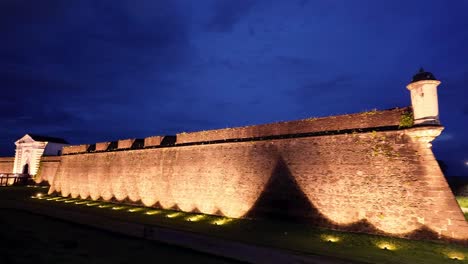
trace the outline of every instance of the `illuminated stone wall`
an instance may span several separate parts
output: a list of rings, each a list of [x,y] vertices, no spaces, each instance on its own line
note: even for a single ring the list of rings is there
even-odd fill
[[[332,131],[339,131],[349,129],[360,129],[381,127],[394,126],[398,126],[400,122],[401,118],[404,113],[412,111],[410,107],[404,108],[397,108],[389,110],[379,111],[372,111],[354,114],[343,115],[328,117],[316,118],[312,118],[300,120],[259,125],[243,127],[212,130],[187,133],[181,133],[177,134],[177,143],[180,144],[195,142],[211,141],[231,139],[235,139],[258,138],[271,136]]]
[[[302,219],[319,226],[362,232],[384,234],[402,237],[429,238],[468,239],[468,226],[431,151],[429,142],[440,133],[441,127],[422,127],[401,130],[367,131],[308,135],[303,137],[258,140],[212,144],[200,144],[106,152],[65,155],[54,179],[49,179],[51,186],[50,193],[59,192],[64,196],[123,201],[127,199],[135,202],[140,201],[145,205],[233,217],[276,217]],[[331,117],[328,122],[335,122]]]
[[[0,157],[0,173],[11,173],[13,172],[14,162],[15,157]]]
[[[55,175],[60,164],[61,158],[61,156],[43,156],[40,161],[39,170],[37,174],[35,175],[34,179],[36,183],[40,183],[46,181],[48,182],[49,180],[54,178]]]
[[[86,152],[89,147],[89,145],[85,144],[82,145],[66,146],[62,149],[62,153],[63,155],[77,153],[81,153]]]

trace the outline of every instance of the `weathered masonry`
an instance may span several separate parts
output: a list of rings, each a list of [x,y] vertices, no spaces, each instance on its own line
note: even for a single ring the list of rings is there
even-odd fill
[[[39,177],[48,180],[51,185],[49,193],[59,193],[64,196],[131,202],[140,202],[144,205],[239,218],[244,217],[278,217],[295,219],[330,228],[413,238],[435,238],[463,241],[468,240],[468,225],[438,165],[431,149],[431,141],[439,135],[443,129],[439,122],[437,99],[437,87],[439,83],[431,73],[420,71],[408,86],[411,94],[412,107],[310,119],[254,126],[179,134],[171,137],[156,136],[144,139],[131,139],[86,145],[64,147],[60,160],[45,162]]]

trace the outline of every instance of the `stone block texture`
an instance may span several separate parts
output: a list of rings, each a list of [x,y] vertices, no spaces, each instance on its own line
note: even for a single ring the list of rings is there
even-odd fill
[[[14,162],[15,157],[0,157],[0,173],[11,173],[13,172]]]
[[[135,139],[127,139],[123,140],[118,140],[118,147],[116,148],[121,149],[127,149],[131,148],[133,144],[135,141]]]
[[[96,143],[95,151],[103,151],[107,150],[109,146],[112,143],[110,142],[99,142],[101,143]]]
[[[60,164],[61,158],[61,156],[43,156],[41,158],[38,172],[34,178],[34,179],[36,183],[47,182],[50,180],[48,179],[53,179],[55,175]]]
[[[272,217],[298,219],[322,227],[411,238],[439,238],[466,241],[468,237],[468,225],[437,163],[428,143],[417,134],[433,128],[410,128],[410,129],[308,136],[304,137],[192,145],[69,155],[63,156],[55,177],[48,179],[51,184],[50,193],[57,192],[64,196],[110,200],[141,202],[145,205],[189,212],[199,212],[237,218],[248,217]],[[365,115],[354,124],[355,116],[346,122],[347,116],[335,124],[332,120],[316,130],[354,128],[363,121],[362,128],[396,125],[401,112],[392,119],[371,123],[380,113]],[[280,124],[270,128],[271,134],[296,133],[311,129],[290,128],[290,124]],[[266,129],[251,127],[240,132],[242,137],[254,137],[268,134]],[[218,134],[209,137],[201,136],[182,138],[182,142],[214,140]],[[225,134],[221,138],[229,138],[231,134]]]
[[[68,146],[63,147],[62,152],[63,155],[70,154],[79,153],[83,153],[87,151],[89,147],[89,145],[85,144],[84,145],[80,145]]]
[[[148,137],[144,139],[144,147],[158,146],[162,144],[161,143],[164,137],[162,136],[151,136],[153,137]]]
[[[399,126],[402,115],[412,109],[408,107],[381,111],[372,111],[354,114],[317,118],[312,118],[294,121],[283,122],[268,124],[243,127],[194,132],[190,133],[181,133],[177,134],[177,144],[223,140],[253,138],[282,135],[309,133],[328,131],[336,131],[354,129],[376,128],[380,127]]]

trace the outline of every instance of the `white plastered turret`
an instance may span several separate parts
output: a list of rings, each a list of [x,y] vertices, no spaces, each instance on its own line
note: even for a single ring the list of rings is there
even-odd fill
[[[407,85],[408,90],[410,90],[411,94],[411,99],[413,111],[414,121],[414,125],[428,124],[432,124],[439,125],[440,123],[439,119],[438,100],[437,87],[441,82],[435,78],[433,74],[425,71],[421,68],[418,74],[415,75],[411,83]]]

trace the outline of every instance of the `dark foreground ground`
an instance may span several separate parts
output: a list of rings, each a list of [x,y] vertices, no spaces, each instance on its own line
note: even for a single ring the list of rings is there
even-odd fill
[[[4,264],[15,263],[33,263],[37,264],[44,263],[64,263],[68,264],[79,263],[111,263],[115,264],[126,263],[132,264],[141,263],[239,263],[232,260],[224,259],[209,255],[199,253],[191,250],[128,237],[68,223],[46,217],[15,210],[9,210],[1,209],[0,214],[0,263]]]
[[[117,233],[125,233],[133,236],[151,238],[154,230],[157,240],[164,241],[168,233],[185,241],[189,237],[197,237],[192,244],[182,244],[213,254],[246,260],[245,256],[258,257],[248,259],[257,263],[360,263],[411,264],[416,263],[433,264],[456,263],[468,263],[468,246],[427,241],[416,241],[372,235],[341,232],[317,228],[303,223],[292,223],[281,221],[264,221],[244,219],[229,219],[221,217],[109,203],[102,201],[94,201],[41,195],[39,199],[37,194],[46,192],[46,189],[18,187],[0,188],[0,263],[188,263],[232,263],[229,259],[218,258],[188,250],[108,233],[101,229],[107,229]],[[228,247],[231,243],[264,248],[267,254],[261,256],[248,254],[249,248],[236,246],[235,254],[226,254]],[[279,256],[285,253],[302,257],[293,261],[280,261]],[[69,222],[63,222],[39,215],[53,216]],[[148,234],[139,227],[149,228],[152,232]],[[99,229],[88,228],[81,225],[98,227]]]

